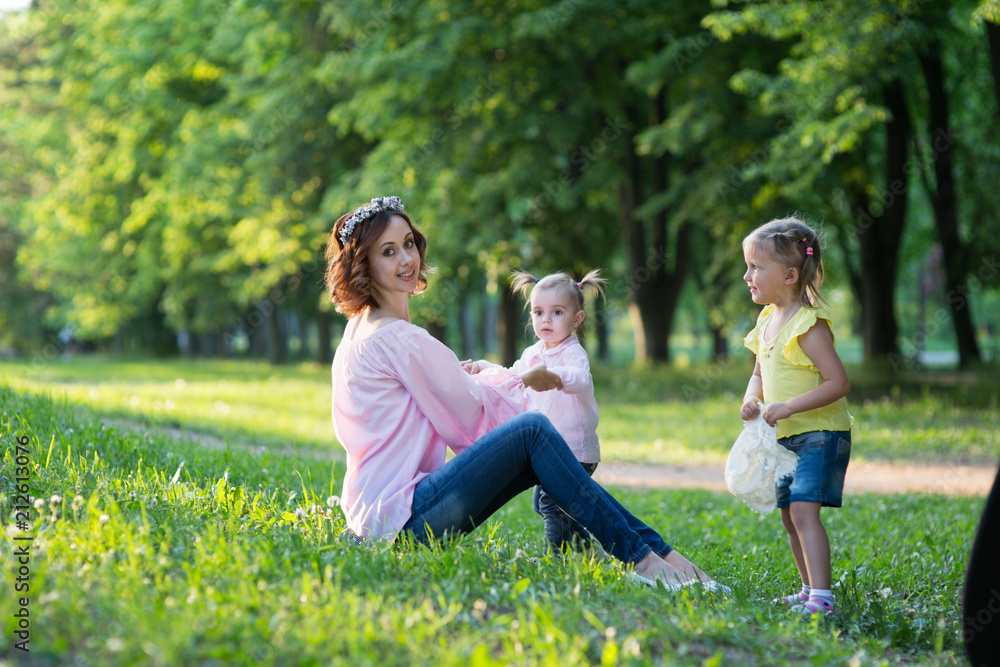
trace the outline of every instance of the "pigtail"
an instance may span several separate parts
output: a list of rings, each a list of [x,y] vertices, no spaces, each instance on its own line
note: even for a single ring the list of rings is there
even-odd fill
[[[585,286],[591,286],[602,299],[606,299],[605,292],[605,287],[607,280],[601,276],[601,269],[593,269],[584,276],[576,285],[581,289]]]
[[[511,275],[511,288],[514,293],[519,293],[526,298],[529,297],[531,290],[538,281],[533,275],[527,272],[519,270],[514,270]]]
[[[819,236],[810,229],[801,239],[803,258],[800,279],[803,286],[800,296],[802,305],[813,308],[825,302],[820,291],[824,276],[824,271],[822,261],[822,251]]]

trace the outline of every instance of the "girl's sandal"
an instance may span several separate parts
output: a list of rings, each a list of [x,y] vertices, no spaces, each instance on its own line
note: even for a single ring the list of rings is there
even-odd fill
[[[801,614],[806,617],[810,617],[818,614],[826,617],[831,616],[835,613],[834,605],[818,598],[811,598],[804,603],[793,606],[790,610]]]
[[[783,605],[787,607],[792,607],[796,605],[800,605],[808,601],[809,596],[801,592],[790,595],[779,597],[772,600],[773,603]]]

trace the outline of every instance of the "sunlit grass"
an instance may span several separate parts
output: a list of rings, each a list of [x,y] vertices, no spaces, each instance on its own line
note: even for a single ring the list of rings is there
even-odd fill
[[[175,360],[120,361],[108,358],[82,356],[67,362],[57,361],[38,368],[26,363],[0,363],[0,379],[20,390],[45,393],[56,399],[87,406],[108,414],[141,419],[162,426],[177,426],[226,436],[243,443],[295,448],[319,448],[339,452],[330,417],[331,390],[329,369],[313,364],[277,367],[261,362],[215,360],[190,362]]]
[[[114,358],[81,356],[67,361],[55,361],[36,366],[28,362],[0,361],[0,379],[21,391],[40,393],[102,412],[154,424],[208,432],[235,442],[281,448],[321,450],[341,455],[330,420],[330,369],[313,364],[277,367],[261,362],[213,360],[119,360]],[[750,371],[749,359],[741,356],[722,364],[704,364],[687,367],[635,369],[594,364],[595,389],[602,414],[598,429],[604,460],[666,464],[723,463],[742,426],[737,412]],[[940,461],[994,464],[1000,455],[1000,410],[996,408],[997,381],[987,372],[958,379],[946,374],[927,378],[869,377],[862,371],[851,369],[855,379],[848,405],[857,421],[853,435],[853,460]]]
[[[613,491],[629,509],[662,531],[675,546],[735,590],[731,599],[687,591],[673,595],[629,583],[617,563],[543,555],[541,523],[525,493],[468,537],[431,549],[352,546],[337,537],[345,524],[335,501],[343,478],[343,465],[271,452],[264,458],[246,452],[205,449],[190,441],[116,430],[89,413],[0,389],[0,436],[7,445],[26,437],[31,458],[30,495],[42,499],[42,509],[32,511],[31,607],[33,664],[179,665],[183,664],[486,665],[641,665],[766,664],[951,665],[961,662],[959,591],[982,499],[916,495],[851,495],[843,509],[823,515],[831,536],[839,617],[807,623],[768,601],[795,588],[796,578],[778,516],[753,514],[729,494],[704,491]],[[0,596],[0,657],[13,658],[14,595]],[[8,445],[0,462],[0,479],[14,478],[14,451]],[[0,515],[10,517],[16,500],[6,486],[0,493]],[[0,569],[15,571],[13,548],[0,552]]]

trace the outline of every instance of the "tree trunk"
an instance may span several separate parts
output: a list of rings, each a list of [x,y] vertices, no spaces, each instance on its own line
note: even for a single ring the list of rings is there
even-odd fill
[[[279,309],[275,306],[273,306],[270,313],[267,317],[269,352],[270,362],[275,365],[279,365],[287,363],[288,356],[287,343],[286,337],[280,326]]]
[[[519,357],[517,346],[518,332],[521,322],[519,307],[516,294],[513,293],[509,285],[505,283],[500,288],[500,309],[498,325],[501,365],[510,368]]]
[[[462,291],[459,308],[460,318],[460,343],[462,358],[469,359],[478,357],[476,342],[478,338],[476,328],[475,317],[473,312],[475,305],[472,291],[466,287]]]
[[[248,352],[251,357],[257,359],[261,359],[266,358],[269,344],[268,337],[263,314],[255,309],[246,316],[245,320],[249,341]]]
[[[603,298],[597,297],[594,302],[594,308],[595,314],[593,327],[597,340],[597,357],[602,361],[610,361],[609,330],[607,321],[608,313],[606,304]]]
[[[861,261],[861,288],[865,361],[893,364],[894,370],[898,370],[898,327],[895,315],[895,283],[901,237],[906,217],[908,184],[907,163],[908,145],[913,131],[901,80],[895,79],[886,85],[883,93],[886,106],[892,114],[892,118],[887,124],[886,189],[880,196],[881,215],[872,215],[872,203],[862,191],[858,192],[856,231],[859,240]]]
[[[425,328],[432,336],[444,344],[447,344],[446,339],[446,330],[443,322],[439,320],[432,320],[427,322]]]
[[[634,144],[634,128],[646,125],[632,112],[629,126],[624,130],[626,139],[625,163],[628,180],[619,190],[619,223],[623,231],[630,270],[628,280],[630,298],[629,313],[633,326],[636,346],[635,359],[636,363],[655,363],[668,362],[670,358],[669,339],[677,303],[680,299],[688,258],[687,246],[688,230],[685,226],[678,231],[675,253],[669,252],[666,211],[658,212],[651,221],[648,233],[643,222],[636,217],[635,210],[643,195],[644,172],[639,158],[631,148]],[[658,158],[654,158],[649,168],[653,195],[665,192],[668,186],[670,155],[666,154]],[[666,92],[662,89],[654,101],[648,121],[650,125],[657,125],[666,115]]]
[[[987,21],[985,23],[989,48],[989,55],[994,81],[994,88],[997,104],[996,113],[998,122],[1000,119],[1000,24]]]
[[[722,329],[715,326],[710,325],[712,340],[712,354],[713,360],[719,362],[726,361],[729,357],[729,353],[727,337]]]
[[[937,189],[927,188],[932,203],[937,230],[942,249],[945,274],[945,289],[957,340],[960,366],[964,368],[980,361],[980,355],[975,335],[966,283],[968,266],[965,260],[966,250],[958,233],[958,198],[954,180],[952,147],[955,141],[949,130],[949,111],[939,44],[932,43],[926,52],[919,58],[929,94],[929,106],[928,127]]]
[[[323,366],[331,365],[332,359],[331,312],[320,309],[317,314],[317,352],[316,357],[317,363]]]

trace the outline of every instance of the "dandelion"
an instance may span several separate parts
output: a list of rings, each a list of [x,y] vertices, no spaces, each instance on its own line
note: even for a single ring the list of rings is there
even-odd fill
[[[60,495],[55,494],[50,497],[49,502],[50,507],[53,511],[57,509],[61,504],[63,499]]]
[[[74,511],[78,511],[82,508],[85,501],[81,495],[76,495],[73,500],[71,506]]]
[[[100,525],[102,526],[109,522],[110,521],[110,517],[106,514],[101,514],[98,520]]]
[[[40,512],[45,506],[45,500],[42,498],[36,498],[34,501],[34,508]]]
[[[335,495],[329,497],[326,502],[327,506],[332,509],[340,505],[340,498]]]
[[[306,511],[302,507],[297,507],[294,513],[296,520],[300,520],[305,519],[307,515]]]

